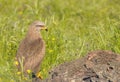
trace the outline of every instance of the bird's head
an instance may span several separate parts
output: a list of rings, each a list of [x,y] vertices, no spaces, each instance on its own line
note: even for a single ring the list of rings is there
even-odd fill
[[[44,23],[39,21],[37,21],[33,22],[30,26],[30,29],[37,31],[44,30],[48,31],[47,30],[49,29],[46,28]]]

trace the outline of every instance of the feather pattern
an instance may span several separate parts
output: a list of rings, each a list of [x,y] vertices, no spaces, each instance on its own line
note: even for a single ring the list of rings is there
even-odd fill
[[[20,66],[20,62],[23,60],[22,64],[23,68],[23,72],[26,73],[26,70],[33,70],[31,71],[35,73],[39,71],[40,66],[41,62],[44,57],[45,51],[45,43],[40,34],[39,31],[37,31],[36,30],[36,24],[34,21],[34,23],[30,25],[28,32],[26,36],[20,44],[18,49],[16,57],[19,63],[18,68],[18,70],[22,71],[22,67]],[[40,24],[39,20],[38,22],[37,20],[37,24]],[[38,28],[37,26],[37,30],[38,30]]]

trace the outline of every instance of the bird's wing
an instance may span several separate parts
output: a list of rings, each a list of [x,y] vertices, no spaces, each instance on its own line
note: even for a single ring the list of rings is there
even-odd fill
[[[24,60],[24,70],[26,70],[30,69],[34,71],[35,69],[35,67],[39,66],[40,63],[44,56],[45,51],[45,47],[44,42],[40,37],[38,40],[36,40],[30,44],[28,45],[27,46],[25,50],[26,50],[23,55],[25,59]]]
[[[22,40],[17,51],[16,58],[17,56],[17,60],[18,59],[22,57],[26,54],[27,49],[26,45],[27,47],[26,42],[24,38],[23,42]]]

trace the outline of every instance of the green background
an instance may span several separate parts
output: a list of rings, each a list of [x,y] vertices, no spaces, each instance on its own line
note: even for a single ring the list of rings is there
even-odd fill
[[[15,65],[14,64],[16,52],[18,48],[20,41],[24,38],[27,31],[30,23],[36,20],[39,20],[45,22],[45,23],[48,28],[48,32],[43,31],[41,32],[42,36],[46,43],[46,54],[41,66],[41,70],[40,71],[43,78],[46,78],[50,69],[61,63],[73,60],[81,57],[87,54],[88,52],[96,50],[112,50],[113,52],[120,53],[120,0],[0,0],[0,82],[21,82],[25,81],[21,76],[17,75],[17,70]],[[28,79],[29,82],[32,79]]]

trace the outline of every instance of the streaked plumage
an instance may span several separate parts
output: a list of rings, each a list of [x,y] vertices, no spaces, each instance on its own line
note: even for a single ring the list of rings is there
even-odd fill
[[[23,71],[25,74],[27,70],[31,70],[32,72],[37,73],[39,71],[40,65],[45,53],[45,45],[44,41],[41,36],[40,34],[40,30],[42,29],[46,29],[44,23],[43,23],[39,21],[36,21],[34,22],[30,25],[27,33],[25,37],[21,43],[20,43],[17,53],[16,57],[19,63],[18,68],[19,71],[22,71],[22,67],[23,67]]]

